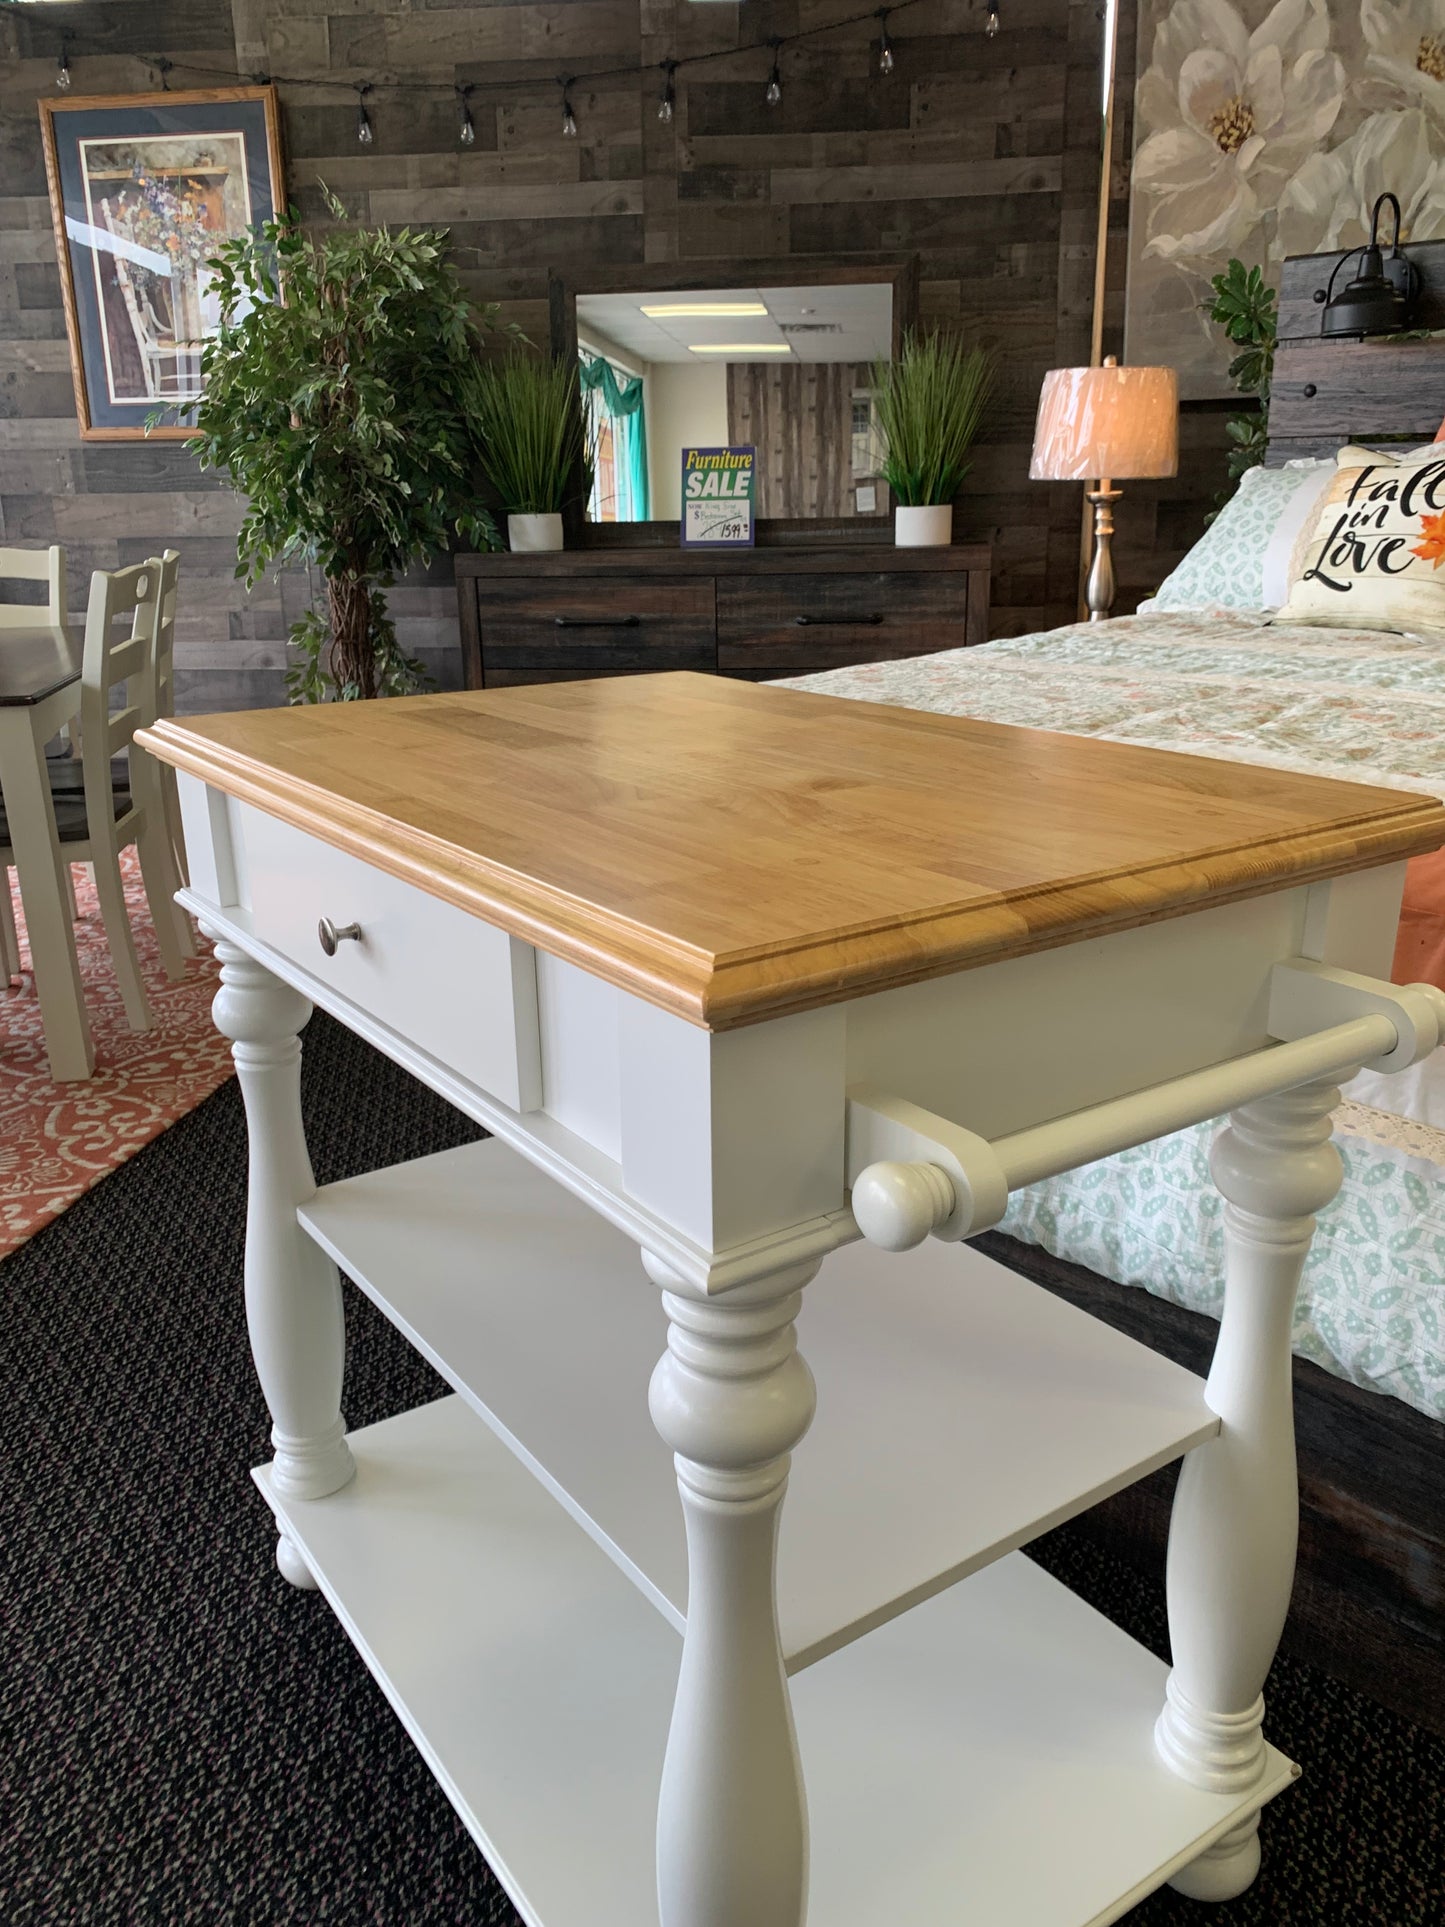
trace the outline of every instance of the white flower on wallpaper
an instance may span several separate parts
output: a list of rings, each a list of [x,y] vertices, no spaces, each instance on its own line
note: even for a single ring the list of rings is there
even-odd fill
[[[1280,0],[1252,33],[1232,0],[1178,0],[1156,34],[1153,61],[1139,83],[1139,125],[1152,129],[1137,150],[1133,185],[1149,202],[1147,252],[1171,261],[1228,254],[1238,249],[1273,211],[1285,183],[1331,131],[1343,103],[1346,73],[1339,58],[1327,50],[1330,23],[1322,0]]]
[[[1348,140],[1328,152],[1316,153],[1306,160],[1284,190],[1280,203],[1275,241],[1278,256],[1325,252],[1358,245],[1368,238],[1372,210],[1379,195],[1388,190],[1400,196],[1403,232],[1414,240],[1445,239],[1445,157],[1441,156],[1439,138],[1422,109],[1382,113],[1366,118]]]
[[[1355,245],[1366,235],[1372,203],[1387,188],[1401,199],[1405,239],[1445,239],[1445,0],[1162,0],[1140,0],[1140,75],[1137,91],[1126,337],[1127,359],[1176,365],[1185,395],[1224,394],[1228,354],[1200,312],[1211,278],[1234,256],[1269,269],[1287,256]]]
[[[1372,107],[1420,107],[1431,116],[1437,129],[1445,130],[1445,0],[1363,0],[1360,10],[1360,24],[1367,52],[1359,92]]]

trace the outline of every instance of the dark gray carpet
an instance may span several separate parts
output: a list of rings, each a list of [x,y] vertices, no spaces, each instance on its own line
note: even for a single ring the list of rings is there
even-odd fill
[[[267,1418],[249,1366],[241,1298],[245,1137],[238,1091],[230,1084],[0,1266],[0,1621],[0,1922],[5,1927],[193,1923],[372,1923],[385,1927],[511,1927],[517,1918],[319,1595],[297,1595],[275,1571],[271,1521],[246,1472],[266,1454]],[[1310,1669],[1280,1661],[1269,1688],[1272,1737],[1306,1767],[1306,1778],[1265,1819],[1265,1871],[1251,1893],[1220,1910],[1159,1893],[1129,1917],[1139,1924],[1218,1922],[1218,1927],[1438,1927],[1445,1870],[1445,1745]],[[449,1146],[474,1134],[469,1124],[337,1026],[318,1016],[309,1030],[305,1090],[313,1155],[322,1181]],[[440,1394],[443,1386],[361,1297],[348,1289],[347,1420],[357,1427]],[[1034,1548],[1046,1565],[1155,1650],[1165,1651],[1161,1589],[1098,1552],[1076,1524]]]

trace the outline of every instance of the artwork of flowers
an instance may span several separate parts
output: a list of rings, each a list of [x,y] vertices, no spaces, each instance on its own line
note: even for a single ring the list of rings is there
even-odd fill
[[[1405,240],[1445,239],[1445,0],[1171,0],[1141,0],[1126,324],[1126,360],[1177,366],[1184,396],[1226,395],[1229,351],[1200,309],[1211,279],[1234,256],[1269,273],[1286,257],[1352,247],[1367,237],[1372,203],[1388,188],[1401,200]]]
[[[279,206],[280,178],[273,96],[270,88],[42,103],[81,433],[94,438],[189,433],[201,391],[202,349],[220,321],[209,264],[221,244],[270,218]]]

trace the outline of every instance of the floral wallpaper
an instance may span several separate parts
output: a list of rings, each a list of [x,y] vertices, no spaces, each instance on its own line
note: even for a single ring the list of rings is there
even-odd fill
[[[1185,396],[1225,395],[1228,355],[1199,311],[1211,277],[1233,256],[1274,269],[1284,257],[1352,246],[1365,238],[1373,200],[1388,187],[1401,199],[1405,239],[1445,239],[1445,0],[1160,0],[1140,0],[1140,39],[1131,208],[1125,359],[1177,366]]]

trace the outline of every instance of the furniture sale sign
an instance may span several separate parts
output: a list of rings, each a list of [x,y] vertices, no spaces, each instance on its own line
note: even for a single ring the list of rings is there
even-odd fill
[[[755,539],[755,448],[738,446],[707,448],[685,447],[682,452],[682,547],[754,545]]]

